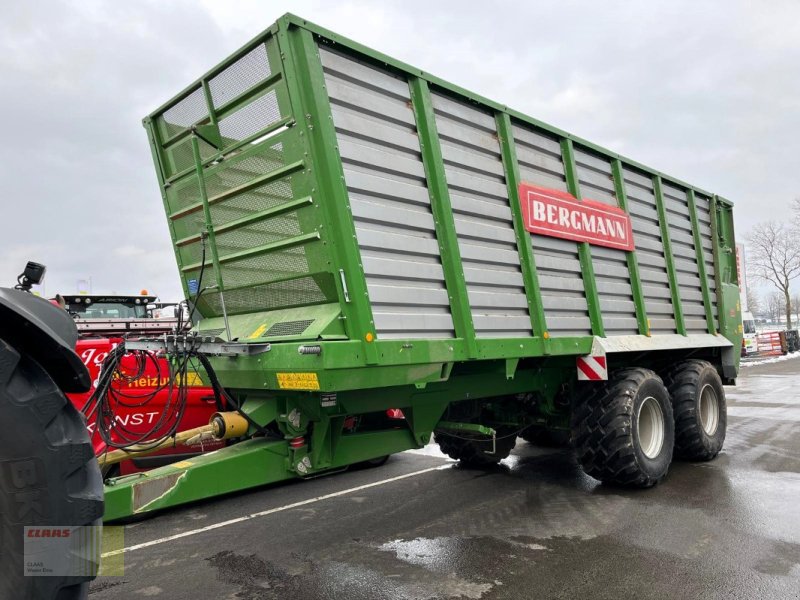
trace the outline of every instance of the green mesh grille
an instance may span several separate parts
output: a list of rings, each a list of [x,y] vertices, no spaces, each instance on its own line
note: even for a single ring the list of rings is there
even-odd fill
[[[319,230],[319,216],[311,202],[295,208],[292,201],[313,195],[309,172],[302,164],[308,155],[297,128],[285,127],[291,113],[274,40],[270,38],[221,68],[206,83],[208,94],[204,94],[202,82],[154,118],[166,184],[166,204],[182,275],[191,296],[198,289],[222,285],[228,314],[253,312],[336,300],[331,273],[313,271],[311,264],[328,264],[316,257],[324,250],[320,243],[307,237]],[[205,317],[223,314],[219,289],[205,289],[197,308]],[[219,270],[212,263],[212,239],[200,240],[208,230],[201,189],[205,189]],[[198,179],[192,144],[195,126],[203,170],[202,179]],[[200,279],[204,244],[206,266]]]

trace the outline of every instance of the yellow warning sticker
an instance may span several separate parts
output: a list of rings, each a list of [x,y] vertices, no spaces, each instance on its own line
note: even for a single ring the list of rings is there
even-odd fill
[[[172,467],[183,469],[188,468],[194,464],[190,461],[181,461],[179,462],[173,463]]]
[[[267,324],[263,324],[260,326],[248,336],[249,339],[253,339],[261,337],[265,332],[267,329]]]
[[[277,373],[276,375],[279,389],[305,390],[319,390],[320,388],[317,373]]]

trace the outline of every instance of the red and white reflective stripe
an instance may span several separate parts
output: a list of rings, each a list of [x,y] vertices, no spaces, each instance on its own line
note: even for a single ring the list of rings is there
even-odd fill
[[[585,356],[577,357],[577,364],[578,380],[585,381],[603,381],[608,379],[607,361],[605,356],[590,356]]]

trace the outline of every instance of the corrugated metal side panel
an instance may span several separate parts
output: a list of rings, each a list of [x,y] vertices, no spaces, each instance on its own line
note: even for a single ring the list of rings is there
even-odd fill
[[[592,245],[591,250],[593,265],[606,336],[635,334],[639,332],[625,251]],[[575,154],[579,183],[582,197],[602,202],[614,206],[618,206],[610,160],[576,147]]]
[[[674,186],[665,182],[662,186],[664,199],[664,205],[668,221],[672,252],[685,326],[687,333],[707,333],[707,324],[701,283],[686,190]]]
[[[531,242],[538,272],[539,281],[548,330],[552,336],[591,335],[591,328],[578,253],[577,243],[547,236],[531,235]],[[514,122],[512,126],[521,181],[560,190],[567,191],[560,145],[558,139]]]
[[[626,166],[624,170],[624,179],[629,211],[631,216],[641,281],[647,316],[650,322],[650,329],[653,334],[662,333],[676,333],[676,327],[659,220],[653,185],[651,177]]]
[[[523,337],[532,335],[531,325],[500,150],[494,118],[485,112],[438,94],[433,94],[433,104],[448,186],[474,327],[477,337]]]
[[[408,85],[405,80],[320,46],[320,52],[340,152],[378,338],[444,338],[455,336],[435,230]]]
[[[714,317],[714,325],[716,330],[719,331],[719,326],[716,289],[715,266],[713,252],[713,241],[711,225],[711,205],[710,198],[701,194],[695,194],[695,202],[697,210],[698,224],[701,236],[707,281],[712,301],[712,310]]]

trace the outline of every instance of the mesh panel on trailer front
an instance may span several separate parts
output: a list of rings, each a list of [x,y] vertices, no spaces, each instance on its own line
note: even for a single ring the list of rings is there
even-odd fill
[[[166,200],[184,281],[191,296],[198,286],[222,285],[226,311],[231,314],[265,310],[330,301],[332,295],[320,287],[321,278],[312,276],[308,254],[309,244],[316,243],[303,235],[316,232],[315,221],[307,216],[313,199],[296,207],[291,203],[310,191],[302,168],[303,154],[296,130],[282,126],[292,117],[275,41],[270,37],[207,79],[207,94],[201,84],[154,118],[160,139],[166,181]],[[199,306],[203,316],[219,316],[223,311],[218,289],[205,291]],[[208,230],[200,186],[204,186],[219,265],[218,274],[212,263],[211,239],[202,240]],[[198,179],[192,144],[192,128],[199,127],[197,138],[202,164],[202,179]],[[199,280],[204,244],[206,263],[202,284]]]

